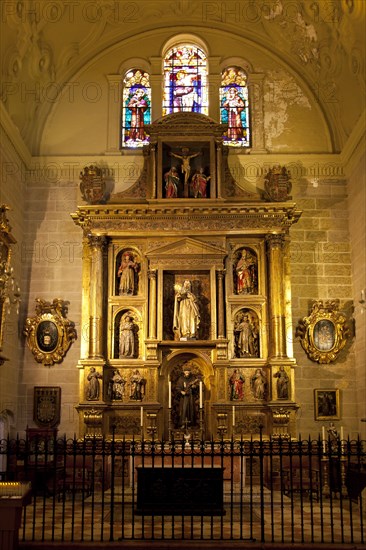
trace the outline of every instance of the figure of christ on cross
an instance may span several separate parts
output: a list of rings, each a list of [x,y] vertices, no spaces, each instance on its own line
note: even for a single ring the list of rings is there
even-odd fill
[[[171,152],[170,155],[181,160],[182,164],[181,165],[181,170],[184,175],[184,196],[188,198],[188,184],[190,176],[191,171],[190,160],[202,154],[201,152],[194,153],[189,155],[189,148],[185,147],[182,147],[182,155]]]

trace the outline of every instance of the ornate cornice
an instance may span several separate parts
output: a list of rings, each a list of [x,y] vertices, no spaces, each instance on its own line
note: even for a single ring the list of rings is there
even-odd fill
[[[271,232],[285,232],[301,217],[301,211],[297,208],[295,203],[252,203],[248,205],[227,202],[220,204],[207,202],[204,207],[198,207],[190,201],[178,201],[175,205],[167,204],[166,200],[151,204],[141,204],[121,205],[113,207],[109,205],[97,206],[83,206],[71,215],[75,223],[83,228],[87,227],[89,232],[96,235],[101,234],[109,236],[141,232],[145,235],[149,233],[185,232],[191,232],[220,233],[232,230],[260,234]]]

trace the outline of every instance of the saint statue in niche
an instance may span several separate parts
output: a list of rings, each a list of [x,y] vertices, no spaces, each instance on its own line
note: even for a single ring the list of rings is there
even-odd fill
[[[176,339],[184,340],[197,339],[200,322],[200,313],[196,296],[193,293],[191,289],[191,283],[189,280],[185,280],[182,286],[178,284],[174,285],[175,295],[174,303],[173,326],[173,331],[176,336]]]
[[[289,378],[285,370],[284,366],[280,366],[279,370],[274,374],[274,377],[277,378],[277,398],[282,399],[288,399],[289,395]]]
[[[119,295],[132,295],[136,294],[136,274],[139,268],[139,265],[136,261],[132,253],[128,251],[123,253],[120,265],[117,272],[117,276],[120,280],[119,285]]]
[[[183,367],[181,376],[177,379],[176,390],[179,401],[179,427],[186,428],[197,425],[197,399],[199,391],[199,387],[200,379],[191,371],[191,367],[188,362]]]
[[[136,356],[138,348],[137,343],[137,333],[139,329],[133,318],[130,314],[121,316],[119,331],[119,358],[132,358]]]
[[[256,316],[248,310],[241,310],[236,316],[234,323],[235,343],[235,357],[243,358],[248,357],[259,357],[259,335]]]
[[[236,282],[236,294],[257,294],[257,259],[255,256],[250,250],[245,248],[241,251],[241,255],[235,266],[234,271]]]

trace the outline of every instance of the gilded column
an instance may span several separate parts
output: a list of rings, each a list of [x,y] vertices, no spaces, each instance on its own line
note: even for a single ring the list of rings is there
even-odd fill
[[[103,296],[104,292],[103,283],[103,253],[106,240],[105,236],[99,236],[89,235],[89,242],[91,262],[90,263],[90,291],[89,344],[89,359],[97,359],[103,357],[103,330],[102,326],[103,306]]]
[[[219,339],[225,338],[225,317],[224,312],[225,308],[224,293],[224,287],[223,283],[225,274],[225,270],[217,270],[218,290],[218,333],[217,335]]]
[[[283,259],[285,240],[284,235],[267,235],[266,241],[269,264],[268,276],[269,280],[269,303],[270,329],[270,349],[272,358],[282,358],[287,357],[286,348],[286,329],[284,303],[284,259]]]
[[[157,277],[157,273],[155,269],[148,270],[148,275],[150,284],[149,301],[149,339],[156,339],[156,333],[157,335],[156,326],[156,305],[157,299],[156,294],[157,290],[156,281]]]

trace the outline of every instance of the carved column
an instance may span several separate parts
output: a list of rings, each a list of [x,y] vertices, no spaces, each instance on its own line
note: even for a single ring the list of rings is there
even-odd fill
[[[218,292],[218,331],[217,338],[221,339],[225,338],[225,317],[224,312],[225,308],[224,293],[224,287],[223,282],[225,274],[225,270],[217,270]]]
[[[157,273],[155,269],[148,270],[148,275],[150,284],[149,301],[149,339],[156,339],[156,299],[157,299],[156,295],[157,289],[156,283]]]
[[[103,283],[103,253],[106,240],[105,236],[99,236],[89,235],[89,242],[91,262],[90,263],[90,301],[89,334],[89,359],[97,359],[103,357],[103,329],[102,325],[103,309],[103,296],[104,292]]]
[[[269,264],[268,276],[269,280],[269,306],[271,346],[270,353],[272,358],[282,358],[287,357],[286,350],[286,329],[284,303],[284,262],[283,257],[285,240],[283,235],[274,234],[276,235],[267,235],[266,239]]]

